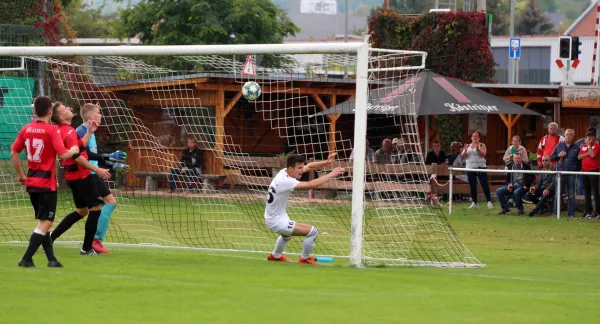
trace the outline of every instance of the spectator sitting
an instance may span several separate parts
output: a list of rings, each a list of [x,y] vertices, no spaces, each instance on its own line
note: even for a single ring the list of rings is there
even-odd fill
[[[547,201],[551,198],[554,193],[555,189],[555,174],[541,174],[537,183],[534,190],[535,190],[534,195],[540,198],[535,207],[528,215],[528,216],[532,217],[539,213],[543,211],[546,206]],[[554,171],[557,169],[552,164],[551,160],[549,156],[544,156],[542,159],[542,165],[543,171]]]
[[[175,177],[177,175],[186,175],[188,179],[187,184],[187,193],[189,194],[192,187],[192,181],[195,181],[195,176],[202,173],[203,152],[196,147],[196,141],[192,138],[188,138],[187,143],[187,148],[182,152],[181,163],[183,166],[183,168],[172,168],[170,173],[169,178],[170,193],[174,193],[176,188]]]
[[[524,214],[524,210],[522,198],[528,191],[535,178],[534,174],[518,173],[509,173],[507,181],[507,186],[499,188],[496,192],[498,200],[503,210],[498,215],[503,215],[509,213],[509,207],[506,199],[513,195],[514,197],[519,216]],[[508,170],[531,170],[530,165],[522,162],[522,158],[520,153],[515,153],[513,156],[513,162],[508,166]]]
[[[392,164],[395,162],[395,158],[393,154],[392,147],[392,142],[391,140],[386,138],[382,142],[382,147],[378,150],[375,153],[375,163],[384,165],[387,164]]]
[[[518,152],[521,156],[522,160],[523,163],[528,164],[529,164],[529,157],[528,157],[526,149],[521,145],[521,141],[520,136],[516,135],[512,137],[512,145],[508,147],[504,155],[503,160],[507,166],[508,165],[511,164],[513,159],[513,155]]]
[[[600,168],[600,145],[596,140],[596,129],[590,126],[587,130],[585,143],[581,146],[578,158],[581,162],[581,171],[586,172],[598,172]],[[599,176],[595,175],[586,175],[582,176],[578,176],[583,180],[585,203],[585,212],[583,218],[589,219],[597,217],[600,205],[600,196],[598,192],[599,180]],[[592,210],[592,197],[594,200],[594,207]]]
[[[551,156],[552,162],[557,162],[556,166],[558,171],[578,171],[579,169],[578,157],[580,149],[578,145],[574,143],[575,133],[573,129],[567,129],[565,132],[565,141],[557,144]],[[563,188],[561,188],[561,193],[566,186],[566,191],[568,195],[568,214],[569,218],[575,218],[576,203],[575,200],[575,176],[571,175],[562,175],[562,179]]]
[[[462,167],[462,168],[466,167],[466,159],[463,158],[459,153],[455,158],[452,164],[452,166],[458,167]],[[459,173],[455,175],[454,174],[454,178],[463,182],[468,183],[468,177],[463,173]],[[458,142],[455,142],[456,147],[461,148],[462,148],[462,143]]]
[[[448,163],[450,165],[454,165],[454,162],[456,158],[460,156],[460,152],[462,145],[461,143],[457,142],[452,142],[450,146],[450,153],[447,157]]]
[[[365,161],[369,163],[374,163],[375,161],[375,152],[373,149],[369,148],[369,142],[367,138],[366,141],[366,150]],[[353,161],[354,159],[354,151],[353,149],[349,158],[349,161]]]
[[[548,125],[548,135],[545,135],[540,141],[538,145],[537,152],[537,157],[536,162],[541,169],[542,165],[541,158],[545,155],[551,156],[552,155],[557,144],[565,141],[565,137],[557,135],[558,129],[558,124],[553,122]],[[553,160],[553,164],[556,165],[556,161]]]
[[[428,152],[426,156],[425,163],[426,165],[437,164],[443,164],[447,163],[446,155],[445,153],[441,151],[441,145],[439,141],[434,141],[433,143],[432,150]]]
[[[394,155],[397,155],[399,151],[400,138],[394,138],[392,141],[392,151]]]

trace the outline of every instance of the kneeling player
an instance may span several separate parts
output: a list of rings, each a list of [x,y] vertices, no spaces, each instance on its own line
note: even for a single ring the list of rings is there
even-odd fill
[[[95,255],[96,253],[92,248],[92,243],[95,235],[103,201],[98,191],[98,187],[90,171],[91,170],[95,172],[103,179],[109,179],[111,175],[109,171],[90,164],[87,159],[87,154],[84,149],[83,141],[77,134],[76,130],[71,126],[71,122],[74,115],[70,107],[66,107],[62,103],[58,102],[53,105],[53,121],[58,124],[63,140],[66,145],[78,145],[81,151],[79,156],[63,161],[62,164],[65,170],[65,179],[72,192],[76,210],[65,217],[52,233],[51,236],[53,241],[57,239],[74,224],[87,215],[84,238],[81,255]],[[95,123],[91,123],[87,136],[91,136],[96,127]]]
[[[54,220],[57,202],[57,183],[55,173],[55,163],[57,153],[61,159],[69,158],[80,151],[76,145],[67,151],[64,145],[58,128],[54,125],[49,124],[52,114],[52,102],[50,98],[45,96],[36,97],[33,105],[37,120],[23,127],[12,146],[11,160],[17,172],[19,183],[26,185],[38,224],[32,234],[26,252],[18,264],[21,267],[35,267],[32,258],[42,244],[48,260],[48,267],[62,267],[61,263],[55,257],[51,238],[48,232]],[[19,155],[22,149],[26,149],[29,170],[26,177],[23,171]]]
[[[268,190],[266,207],[264,216],[266,221],[267,227],[273,232],[281,235],[276,242],[274,252],[268,256],[268,261],[280,261],[291,262],[290,259],[282,255],[285,248],[293,236],[305,236],[302,249],[302,253],[298,263],[301,264],[316,264],[315,259],[310,257],[312,251],[319,231],[311,225],[299,223],[290,220],[286,211],[287,204],[290,194],[297,189],[313,189],[342,174],[345,172],[343,168],[335,168],[332,172],[327,175],[308,182],[303,182],[299,181],[303,173],[311,170],[315,170],[323,168],[328,165],[335,159],[336,153],[331,153],[326,161],[314,162],[305,165],[306,157],[299,155],[292,155],[287,159],[286,168],[280,171],[275,177],[271,183]]]

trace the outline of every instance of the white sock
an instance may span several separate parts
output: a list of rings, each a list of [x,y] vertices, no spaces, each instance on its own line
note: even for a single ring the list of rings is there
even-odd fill
[[[316,240],[318,234],[318,230],[314,227],[313,226],[303,242],[301,258],[304,259],[308,259],[313,250]]]
[[[288,243],[292,238],[291,236],[287,237],[284,237],[280,235],[276,241],[275,248],[273,252],[273,256],[277,258],[280,258]]]

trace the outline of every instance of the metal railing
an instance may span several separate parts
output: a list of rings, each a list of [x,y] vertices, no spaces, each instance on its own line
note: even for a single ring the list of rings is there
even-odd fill
[[[555,188],[556,214],[556,218],[560,220],[561,202],[561,175],[593,175],[600,176],[600,172],[563,171],[555,171],[533,170],[507,170],[485,169],[480,169],[458,168],[448,167],[450,180],[449,185],[449,214],[453,214],[452,213],[453,177],[455,171],[460,172],[469,172],[492,173],[501,173],[505,174],[510,173],[539,174],[555,174],[556,176]],[[577,190],[577,184],[575,184],[576,188],[573,190]]]

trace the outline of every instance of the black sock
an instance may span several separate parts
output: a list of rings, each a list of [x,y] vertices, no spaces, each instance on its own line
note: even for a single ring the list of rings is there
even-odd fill
[[[53,242],[50,233],[46,233],[45,237],[42,243],[43,248],[47,257],[48,261],[58,261],[55,256],[54,253],[53,246]]]
[[[72,227],[75,223],[83,218],[84,217],[80,215],[75,211],[64,217],[56,228],[52,231],[51,236],[52,242],[59,238],[62,234]]]
[[[40,234],[33,232],[30,238],[29,245],[22,259],[27,261],[31,261],[34,255],[44,240],[45,239],[45,235]]]
[[[101,209],[97,211],[90,211],[87,217],[85,228],[85,234],[82,249],[85,251],[91,250],[93,241],[97,230],[98,222],[101,213]]]

